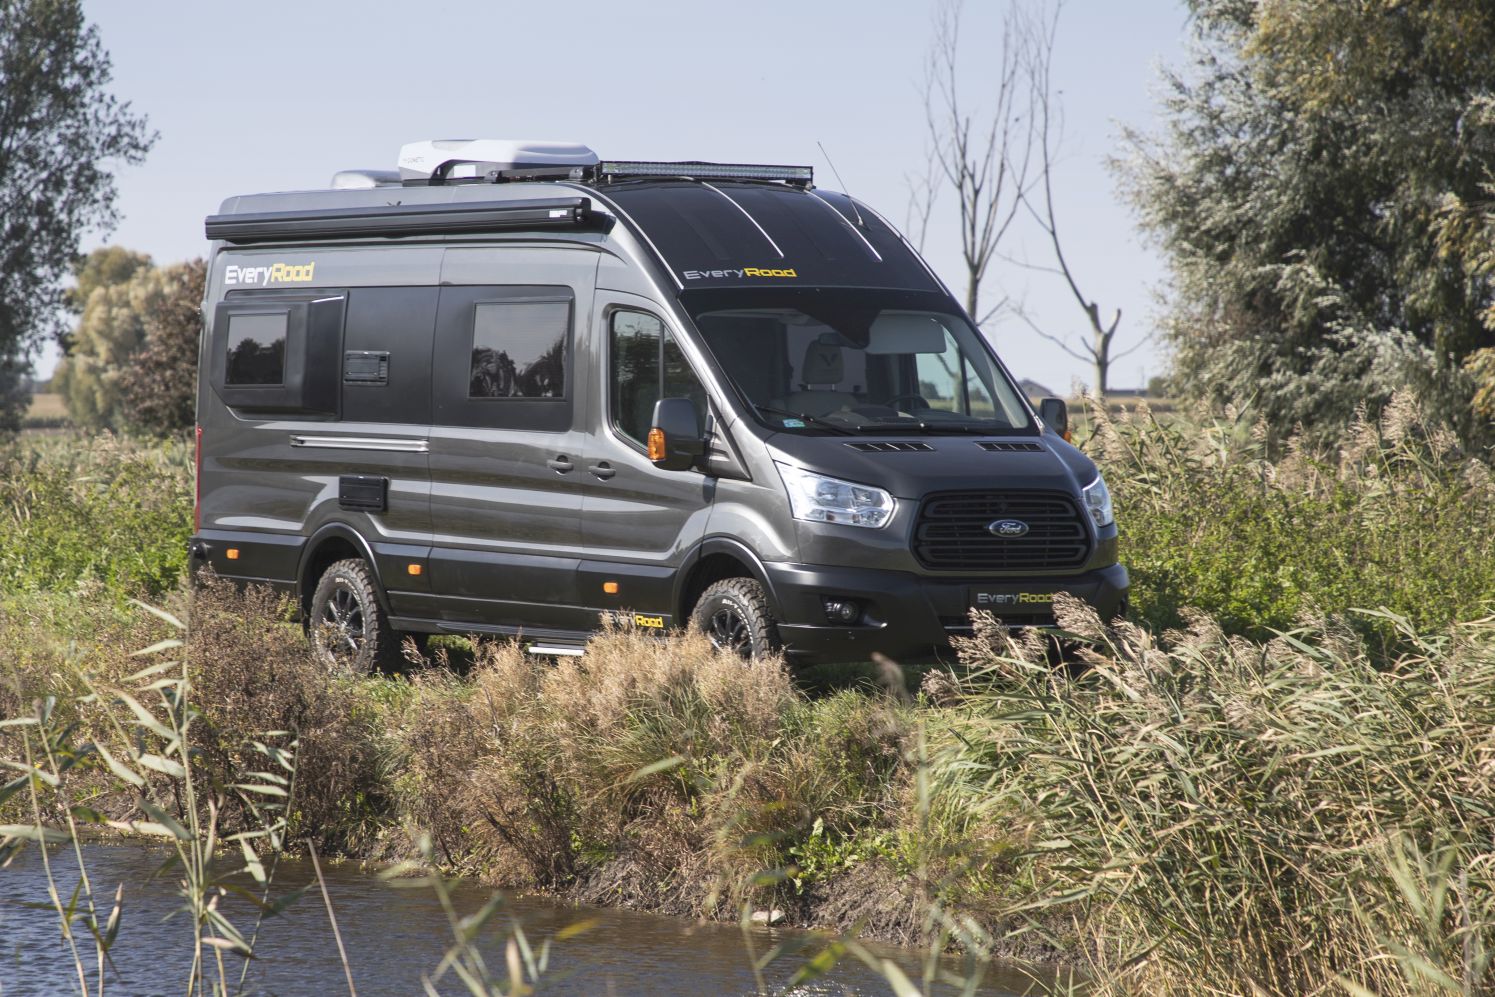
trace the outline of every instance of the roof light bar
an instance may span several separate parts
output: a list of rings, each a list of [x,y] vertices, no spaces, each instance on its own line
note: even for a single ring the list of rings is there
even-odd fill
[[[598,168],[599,175],[605,177],[687,177],[697,179],[730,179],[782,181],[797,185],[807,185],[813,182],[813,168],[809,166],[797,166],[687,162],[603,161]]]

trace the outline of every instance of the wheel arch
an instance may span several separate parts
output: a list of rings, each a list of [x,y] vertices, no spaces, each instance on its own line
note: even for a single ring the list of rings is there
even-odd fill
[[[688,570],[682,573],[677,589],[676,598],[677,620],[688,623],[696,603],[702,593],[713,583],[731,577],[750,577],[761,585],[775,614],[779,614],[779,605],[768,575],[757,555],[746,545],[736,538],[719,536],[705,539],[696,550]]]
[[[357,531],[343,523],[332,523],[319,528],[305,544],[297,571],[296,602],[304,618],[308,612],[311,598],[322,575],[331,564],[349,558],[361,559],[367,564],[375,583],[375,593],[386,616],[390,614],[390,606],[378,565],[369,544]]]

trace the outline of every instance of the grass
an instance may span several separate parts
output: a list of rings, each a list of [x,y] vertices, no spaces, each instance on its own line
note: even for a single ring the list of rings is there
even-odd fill
[[[1352,630],[1336,624],[1300,628],[1260,644],[1229,636],[1209,617],[1191,614],[1187,628],[1159,639],[1139,626],[1108,632],[1087,608],[1072,602],[1059,608],[1067,626],[1090,640],[1085,673],[1073,680],[1048,668],[1041,644],[1012,643],[995,630],[984,631],[964,651],[972,672],[936,751],[934,809],[955,816],[945,829],[952,852],[974,858],[960,843],[1009,835],[999,874],[1008,881],[1006,914],[1086,958],[1105,992],[1163,994],[1473,994],[1495,987],[1495,809],[1489,802],[1495,751],[1495,618],[1477,620],[1436,635],[1418,635],[1403,618],[1385,620],[1402,631],[1408,651],[1382,663]],[[968,874],[979,888],[990,870],[974,865]]]
[[[1079,604],[1060,607],[1087,667],[1073,674],[1052,669],[1044,641],[1016,642],[985,626],[963,650],[964,670],[926,673],[921,692],[848,690],[807,697],[779,667],[746,667],[691,634],[666,640],[622,626],[604,631],[584,658],[549,664],[506,644],[477,643],[466,675],[431,662],[405,676],[357,678],[323,673],[269,596],[212,586],[199,596],[179,678],[194,694],[190,759],[200,781],[197,822],[227,840],[265,825],[244,774],[264,771],[268,731],[295,735],[295,798],[280,832],[288,845],[469,875],[501,887],[681,915],[736,920],[752,910],[783,909],[793,922],[855,937],[964,948],[980,957],[1041,957],[1079,964],[1112,993],[1478,993],[1495,984],[1495,809],[1490,806],[1495,753],[1495,618],[1427,635],[1394,618],[1407,650],[1388,662],[1342,622],[1301,628],[1260,643],[1228,634],[1202,613],[1162,637],[1132,624],[1110,632]],[[35,649],[10,664],[0,713],[25,717],[39,690],[67,687],[47,709],[49,727],[112,749],[145,783],[133,788],[99,753],[83,751],[54,787],[32,779],[34,817],[5,802],[0,824],[59,827],[81,802],[98,820],[192,827],[192,804],[147,757],[172,758],[171,711],[142,740],[111,733],[97,691],[161,680],[124,650],[172,633],[155,617],[97,612],[92,643]],[[27,767],[15,727],[0,728],[0,756]],[[832,934],[817,956],[821,967],[852,951]],[[23,624],[0,617],[0,639],[14,639]]]
[[[784,909],[792,922],[856,936],[1072,962],[1115,993],[1478,993],[1492,990],[1495,741],[1495,475],[1401,401],[1377,424],[1363,422],[1335,453],[1269,452],[1248,422],[1092,412],[1088,439],[1117,499],[1124,558],[1134,573],[1134,623],[1108,632],[1074,605],[1064,610],[1085,666],[1055,672],[1044,648],[981,629],[955,669],[904,670],[876,664],[828,667],[793,676],[773,666],[746,668],[691,634],[666,641],[620,626],[598,635],[585,658],[550,665],[500,643],[432,641],[435,658],[397,676],[331,676],[317,667],[272,597],[209,586],[191,606],[179,587],[191,506],[186,448],[77,437],[27,438],[9,455],[0,504],[0,717],[40,719],[69,738],[68,769],[38,769],[23,725],[0,726],[0,756],[16,771],[0,824],[58,829],[88,817],[170,825],[140,808],[145,799],[183,828],[215,827],[219,841],[266,826],[244,774],[263,771],[267,731],[294,735],[296,801],[283,815],[286,846],[473,875],[503,887],[677,914],[735,920],[756,909]],[[194,804],[140,759],[189,749],[156,732],[121,739],[97,690],[126,690],[146,663],[130,652],[179,635],[126,600],[152,594],[194,625],[179,653],[192,706],[190,762],[203,790]],[[146,783],[135,787],[87,745],[104,745]],[[816,966],[856,952],[832,936]]]
[[[106,434],[94,437],[69,434],[24,438],[0,459],[0,592],[69,592],[83,598],[105,598],[118,603],[132,596],[156,597],[175,588],[182,581],[192,512],[192,451],[184,441],[141,442]]]
[[[1360,420],[1335,451],[1320,453],[1295,443],[1276,454],[1266,445],[1267,434],[1243,415],[1234,420],[1162,418],[1142,404],[1118,419],[1092,409],[1093,434],[1083,442],[1102,467],[1116,502],[1122,559],[1133,575],[1133,614],[1159,631],[1180,626],[1189,610],[1205,611],[1229,632],[1264,639],[1309,618],[1343,615],[1362,633],[1387,646],[1401,639],[1387,618],[1351,611],[1382,609],[1407,618],[1418,632],[1440,631],[1456,621],[1478,618],[1495,609],[1495,476],[1487,457],[1462,451],[1452,433],[1424,420],[1411,400],[1402,396],[1375,422]]]

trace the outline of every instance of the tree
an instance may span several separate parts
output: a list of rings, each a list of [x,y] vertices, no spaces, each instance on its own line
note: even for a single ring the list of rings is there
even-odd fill
[[[925,103],[931,155],[936,177],[955,194],[963,261],[967,280],[966,311],[981,326],[1000,312],[1003,302],[981,311],[981,286],[1002,242],[1020,214],[1023,195],[1031,182],[1036,131],[1029,65],[1033,34],[1028,13],[1017,3],[1007,8],[1000,45],[992,53],[991,87],[986,104],[973,111],[963,92],[961,66],[961,0],[942,0],[935,15],[933,40],[928,54],[925,77]],[[917,218],[921,245],[940,183],[911,180],[911,220]]]
[[[1133,134],[1126,179],[1144,220],[1169,256],[1172,273],[1171,313],[1164,328],[1174,352],[1174,383],[1181,393],[1220,402],[1253,404],[1279,436],[1301,428],[1327,438],[1348,424],[1360,405],[1380,406],[1397,390],[1412,390],[1468,437],[1476,431],[1470,408],[1473,380],[1460,365],[1478,350],[1495,345],[1491,275],[1487,267],[1486,186],[1495,174],[1495,9],[1485,0],[1273,0],[1189,0],[1196,35],[1192,74],[1167,76],[1166,134],[1157,139]]]
[[[144,119],[107,92],[111,64],[94,28],[85,22],[80,0],[0,0],[0,431],[19,429],[26,393],[17,390],[45,336],[62,332],[60,285],[75,257],[81,233],[92,228],[108,228],[116,220],[113,163],[140,163],[155,140]]]
[[[148,256],[115,247],[105,247],[75,263],[76,288],[66,294],[63,299],[82,310],[80,321],[74,332],[64,337],[68,352],[59,363],[53,378],[54,390],[62,396],[73,424],[90,429],[120,429],[124,421],[119,381],[128,360],[142,347],[145,337],[145,311],[155,290],[154,269]]]
[[[206,267],[205,261],[199,259],[159,270],[154,283],[159,292],[148,298],[144,319],[145,343],[127,366],[119,381],[128,426],[137,430],[163,436],[184,431],[194,426],[198,364]]]
[[[1007,8],[996,67],[987,81],[991,97],[984,113],[973,113],[964,97],[960,60],[961,0],[943,0],[935,14],[935,30],[926,72],[926,115],[930,132],[929,162],[923,175],[909,176],[908,228],[921,250],[941,185],[955,194],[967,282],[967,311],[982,326],[1007,307],[1037,334],[1092,367],[1094,391],[1105,394],[1111,364],[1141,347],[1141,343],[1119,353],[1114,352],[1121,312],[1103,323],[1098,303],[1084,294],[1060,236],[1052,169],[1062,135],[1062,109],[1051,85],[1051,63],[1062,4],[1056,1],[1042,14],[1018,2]],[[1079,348],[1042,328],[1021,305],[1006,298],[980,312],[982,283],[995,258],[1059,277],[1086,317],[1089,337]],[[1024,214],[1037,225],[1050,249],[1052,265],[1035,265],[1003,253],[1003,242]]]
[[[1127,349],[1115,352],[1122,311],[1117,307],[1109,321],[1102,321],[1100,305],[1082,291],[1076,271],[1064,251],[1059,226],[1053,178],[1055,156],[1062,141],[1063,111],[1051,85],[1052,56],[1062,4],[1055,2],[1048,20],[1031,19],[1026,69],[1037,125],[1036,143],[1039,159],[1036,182],[1021,194],[1020,199],[1048,243],[1054,265],[1033,268],[1058,276],[1087,319],[1087,338],[1076,348],[1066,338],[1049,333],[1019,307],[1018,315],[1036,334],[1060,347],[1069,356],[1090,364],[1092,372],[1091,392],[1102,398],[1108,391],[1111,365],[1140,349],[1148,341],[1145,337]]]
[[[73,268],[74,286],[64,291],[64,301],[71,312],[81,315],[94,291],[99,288],[127,283],[137,271],[151,266],[151,259],[149,255],[133,251],[120,246],[107,246],[98,249],[75,261]]]
[[[199,336],[206,267],[202,259],[156,269],[145,256],[111,247],[96,251],[78,266],[78,288],[89,292],[67,356],[58,364],[53,387],[65,399],[72,422],[87,429],[133,429],[164,436],[193,425]]]

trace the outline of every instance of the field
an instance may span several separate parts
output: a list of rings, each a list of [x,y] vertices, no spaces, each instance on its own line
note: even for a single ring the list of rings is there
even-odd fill
[[[56,430],[67,426],[69,422],[65,404],[61,395],[53,393],[39,393],[33,395],[30,407],[23,419],[23,427],[27,430]]]
[[[1075,644],[1068,667],[1054,669],[1047,646],[980,628],[955,669],[905,673],[894,666],[793,676],[774,666],[744,668],[691,634],[663,640],[619,626],[604,632],[580,661],[538,662],[503,644],[445,641],[398,676],[328,675],[309,659],[299,628],[270,597],[209,587],[191,604],[179,585],[191,502],[187,446],[65,436],[28,439],[11,455],[0,491],[0,715],[35,721],[0,728],[0,756],[27,772],[0,794],[0,824],[61,829],[101,821],[190,838],[243,836],[262,855],[284,845],[383,862],[413,859],[505,887],[676,914],[735,920],[746,910],[780,907],[797,923],[827,929],[827,960],[845,934],[1069,963],[1117,994],[1488,992],[1495,941],[1495,739],[1495,481],[1488,463],[1462,452],[1403,403],[1329,453],[1270,452],[1250,425],[1138,412],[1090,414],[1081,442],[1099,460],[1115,495],[1135,591],[1133,622],[1109,629],[1078,605],[1060,607]],[[129,603],[137,596],[193,622],[189,633]]]

